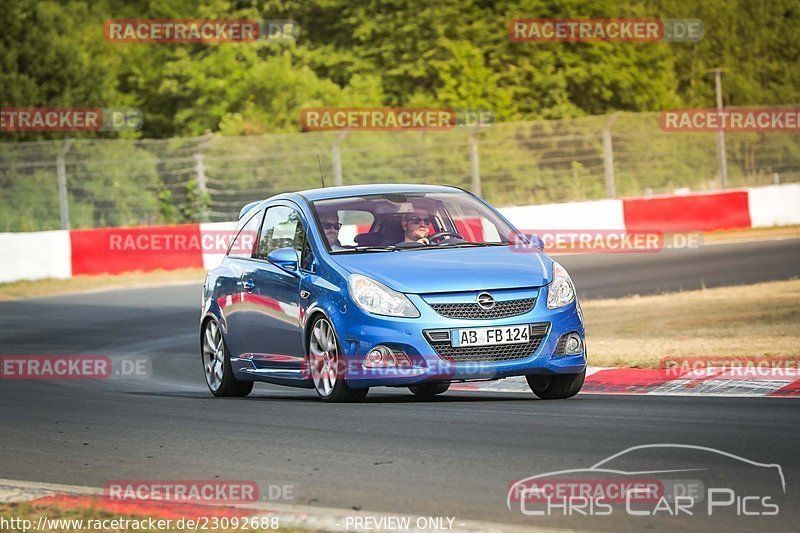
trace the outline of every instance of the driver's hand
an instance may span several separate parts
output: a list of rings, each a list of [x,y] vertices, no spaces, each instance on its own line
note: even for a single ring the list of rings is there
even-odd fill
[[[417,242],[422,244],[429,245],[430,245],[430,242],[428,238],[424,237],[420,239],[419,238]]]

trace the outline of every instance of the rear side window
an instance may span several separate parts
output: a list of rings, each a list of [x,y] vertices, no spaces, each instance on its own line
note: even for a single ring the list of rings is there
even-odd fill
[[[268,209],[260,233],[256,255],[257,259],[267,260],[268,254],[277,249],[287,247],[292,247],[298,252],[298,257],[302,257],[305,234],[305,230],[298,212],[291,208],[283,206],[276,206]]]
[[[245,224],[235,238],[228,253],[228,257],[239,258],[251,258],[258,233],[259,225],[263,215],[263,211],[257,211]]]

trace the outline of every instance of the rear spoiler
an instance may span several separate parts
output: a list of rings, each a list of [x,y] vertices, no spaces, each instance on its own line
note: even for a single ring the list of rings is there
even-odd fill
[[[257,201],[251,202],[243,206],[240,211],[238,219],[241,220],[244,215],[251,209],[257,205],[262,202],[259,200]]]

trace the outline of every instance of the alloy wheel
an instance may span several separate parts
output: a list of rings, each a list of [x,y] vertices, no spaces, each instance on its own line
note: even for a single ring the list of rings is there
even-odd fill
[[[212,391],[217,391],[220,387],[222,383],[224,368],[224,358],[225,354],[222,336],[218,326],[214,321],[210,321],[204,332],[203,339],[203,363],[205,376],[209,387]]]
[[[321,318],[314,324],[309,345],[310,349],[310,364],[311,376],[315,387],[320,395],[326,397],[331,395],[336,384],[338,359],[337,344],[333,328],[327,319]]]

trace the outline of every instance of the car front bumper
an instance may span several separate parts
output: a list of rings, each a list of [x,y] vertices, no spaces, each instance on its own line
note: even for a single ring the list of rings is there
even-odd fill
[[[425,382],[490,380],[529,374],[574,374],[582,372],[586,367],[586,346],[584,338],[583,353],[576,355],[555,355],[558,341],[562,335],[576,331],[583,340],[585,331],[579,309],[579,304],[575,301],[559,309],[549,310],[546,304],[546,289],[539,291],[535,306],[525,314],[498,319],[450,319],[437,314],[420,296],[408,295],[422,315],[414,319],[376,316],[364,312],[354,305],[349,306],[348,311],[333,318],[344,349],[345,378],[349,386],[356,388],[378,386],[406,386]],[[454,362],[439,355],[424,331],[506,326],[522,324],[547,324],[547,331],[538,345],[510,360],[490,361]],[[385,368],[365,368],[363,363],[367,354],[377,345],[383,345],[404,352],[411,361],[411,365]]]

